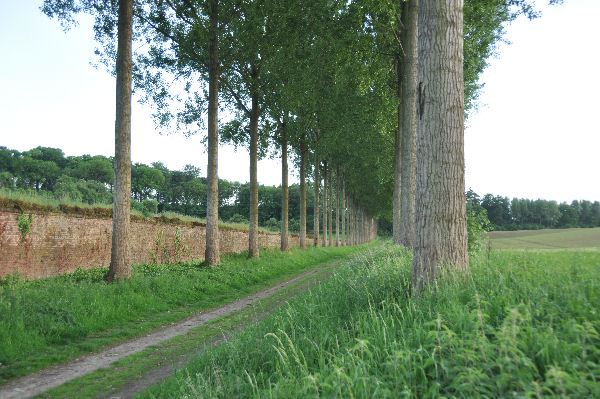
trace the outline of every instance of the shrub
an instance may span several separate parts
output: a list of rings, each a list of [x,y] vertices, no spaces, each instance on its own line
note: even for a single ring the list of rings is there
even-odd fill
[[[247,218],[244,216],[236,213],[230,217],[229,222],[230,223],[246,224],[249,222]]]
[[[272,217],[265,222],[264,227],[270,230],[274,230],[275,231],[279,230],[281,225],[280,223],[281,222],[276,219]]]
[[[32,221],[33,218],[31,214],[27,215],[24,214],[24,213],[20,213],[18,217],[17,222],[19,231],[21,235],[21,241],[25,241],[28,235],[31,231],[31,227]]]
[[[469,253],[476,253],[480,251],[487,239],[486,232],[490,230],[490,222],[487,216],[487,212],[485,208],[476,208],[467,203],[467,222],[468,244]]]
[[[158,213],[158,201],[155,199],[148,199],[142,201],[142,206],[145,211],[150,214],[154,214]]]

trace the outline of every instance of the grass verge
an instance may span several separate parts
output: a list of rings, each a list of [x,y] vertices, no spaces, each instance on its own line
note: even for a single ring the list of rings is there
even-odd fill
[[[171,374],[173,370],[184,365],[204,350],[229,339],[245,327],[262,319],[286,301],[327,278],[344,260],[336,259],[319,266],[317,271],[269,296],[258,301],[240,311],[228,315],[193,329],[186,334],[161,343],[141,352],[118,361],[108,368],[102,369],[71,381],[44,393],[43,398],[68,398],[127,397],[159,382]]]
[[[184,263],[173,265],[150,265],[136,266],[132,279],[108,285],[103,280],[106,269],[82,270],[62,276],[33,281],[5,280],[0,287],[0,384],[8,379],[31,373],[49,365],[65,361],[114,343],[143,334],[162,325],[182,319],[197,311],[213,308],[254,292],[332,259],[344,257],[361,249],[361,247],[344,247],[340,248],[313,248],[282,253],[277,250],[263,250],[260,259],[247,259],[245,255],[225,255],[219,268],[205,268],[202,263]]]
[[[441,281],[437,287],[415,298],[409,295],[411,257],[409,253],[390,245],[371,249],[344,267],[329,280],[227,343],[207,351],[162,384],[147,391],[141,396],[147,398],[178,397],[346,397],[363,398],[396,397],[600,397],[600,252],[516,252],[500,251],[472,260],[471,273],[468,278]]]

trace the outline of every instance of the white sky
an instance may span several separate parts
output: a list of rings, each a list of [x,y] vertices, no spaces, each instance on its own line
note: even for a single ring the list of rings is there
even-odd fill
[[[562,200],[583,199],[600,200],[600,184],[597,176],[600,170],[600,129],[598,124],[600,83],[600,53],[598,49],[600,0],[566,0],[564,5],[547,8],[539,1],[544,16],[532,22],[522,18],[507,28],[510,45],[501,45],[498,53],[482,77],[485,87],[480,98],[480,108],[467,122],[466,141],[467,186],[482,194],[490,192],[499,195]],[[112,155],[114,151],[114,80],[105,71],[92,68],[94,44],[91,26],[86,22],[64,34],[57,21],[49,19],[38,10],[40,1],[0,0],[0,145],[23,151],[39,145],[62,148],[67,155],[96,154]],[[156,133],[148,110],[136,103],[133,108],[132,135],[132,157],[134,162],[163,161],[169,168],[178,169],[189,163],[206,170],[206,156],[199,137],[186,138],[177,134],[162,136]],[[231,180],[248,181],[248,154],[243,150],[234,151],[230,146],[220,146],[219,177]],[[280,163],[275,160],[259,161],[259,181],[264,184],[280,184]]]

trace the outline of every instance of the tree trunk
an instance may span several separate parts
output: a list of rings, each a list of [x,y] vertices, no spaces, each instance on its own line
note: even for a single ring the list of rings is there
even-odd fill
[[[404,53],[402,69],[402,102],[404,106],[402,107],[401,168],[400,211],[400,241],[406,248],[413,248],[415,237],[415,201],[416,179],[416,142],[417,120],[416,104],[417,98],[418,52],[417,44],[418,38],[418,0],[410,0],[404,8],[405,20],[403,24],[405,28],[402,37]]]
[[[299,244],[301,249],[306,249],[306,224],[307,220],[306,203],[307,194],[306,183],[306,151],[305,134],[303,133],[300,144],[300,190],[300,221]]]
[[[364,241],[364,233],[363,216],[362,209],[360,209],[358,213],[358,232],[359,244],[362,244]]]
[[[133,0],[119,0],[118,31],[116,94],[115,147],[115,187],[113,196],[111,260],[107,277],[108,281],[130,278],[131,272],[129,245],[130,217],[131,185],[131,107],[132,85],[132,50]]]
[[[323,185],[324,183],[323,192],[323,210],[322,214],[323,222],[323,236],[322,247],[326,247],[328,243],[328,232],[327,219],[328,203],[327,199],[328,185],[328,172],[327,163],[325,160],[323,163]]]
[[[402,42],[395,61],[396,77],[396,92],[397,100],[396,127],[394,145],[395,143],[394,160],[394,173],[393,210],[392,220],[393,240],[395,244],[401,245],[401,189],[402,153],[402,112],[403,108],[402,83],[402,61],[404,57],[403,50],[404,45]],[[402,2],[400,14],[401,22],[399,29],[399,37],[402,37],[403,28],[406,14],[406,3]]]
[[[219,220],[218,212],[219,208],[218,175],[218,147],[219,143],[218,120],[218,96],[219,74],[218,45],[218,0],[210,0],[209,7],[210,17],[209,40],[209,81],[208,116],[208,138],[207,189],[206,236],[205,258],[206,264],[210,266],[220,263]]]
[[[340,187],[339,166],[336,170],[336,201],[335,222],[336,238],[335,242],[335,246],[338,247],[340,246]]]
[[[315,150],[314,180],[313,219],[313,242],[315,247],[318,247],[319,243],[320,228],[319,224],[320,216],[319,202],[320,198],[319,188],[320,190],[320,160],[318,155]]]
[[[328,211],[327,215],[328,221],[328,238],[329,236],[328,246],[333,246],[333,219],[332,215],[333,203],[333,198],[332,175],[332,169],[330,168],[327,175],[328,177]]]
[[[287,114],[281,126],[281,147],[282,169],[282,204],[281,227],[281,246],[280,244],[281,251],[285,251],[289,250],[288,233],[288,210],[289,200],[288,177],[288,149],[287,126]]]
[[[416,293],[438,276],[442,267],[455,270],[466,270],[468,266],[464,172],[464,94],[463,71],[463,0],[457,0],[421,0],[418,21],[419,26],[418,41],[419,66],[418,79],[418,117],[416,184],[416,203],[420,205],[416,215],[416,231],[414,251],[412,285]]]
[[[341,235],[341,243],[342,247],[347,245],[346,224],[346,217],[347,213],[346,208],[346,202],[345,183],[346,182],[342,181],[341,203],[342,215],[341,213],[342,218]]]
[[[350,245],[355,245],[355,234],[353,222],[354,210],[354,205],[351,199],[349,199],[349,203],[348,208],[349,208],[348,217],[349,237],[350,241]]]
[[[258,124],[260,112],[259,107],[258,92],[254,86],[251,96],[252,100],[252,105],[250,119],[250,209],[249,232],[249,257],[259,257],[258,236],[258,188],[257,173],[258,143]],[[254,64],[252,70],[253,79],[255,84],[258,77],[258,70]]]

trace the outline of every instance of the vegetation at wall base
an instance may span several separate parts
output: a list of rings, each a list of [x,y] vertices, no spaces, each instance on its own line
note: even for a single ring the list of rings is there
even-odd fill
[[[161,326],[184,318],[195,312],[215,307],[251,293],[329,260],[350,255],[365,246],[352,247],[296,249],[286,253],[275,250],[263,250],[262,258],[248,260],[245,254],[223,256],[221,266],[207,269],[200,261],[170,265],[141,265],[134,268],[134,275],[130,280],[108,285],[104,279],[107,269],[79,270],[73,273],[41,280],[24,281],[13,275],[0,281],[0,381],[33,372],[46,366],[67,360],[130,337],[138,336]]]
[[[333,397],[373,398],[382,397],[570,397],[587,398],[600,396],[600,285],[600,252],[544,251],[526,252],[494,251],[473,258],[469,276],[444,279],[417,298],[409,294],[411,254],[391,244],[373,248],[352,260],[327,282],[296,299],[272,316],[228,342],[205,353],[162,384],[147,391],[141,396],[149,398],[184,397],[284,397],[288,398]]]

